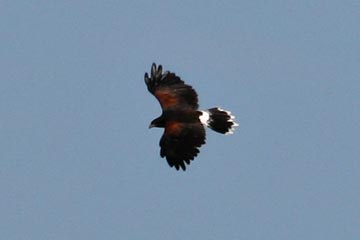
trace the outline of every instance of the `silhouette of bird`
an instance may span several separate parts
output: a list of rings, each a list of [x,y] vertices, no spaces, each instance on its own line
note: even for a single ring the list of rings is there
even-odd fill
[[[235,117],[228,111],[217,107],[208,109],[202,111],[198,110],[198,96],[194,89],[189,85],[185,84],[175,73],[168,71],[163,72],[162,65],[157,66],[153,63],[151,69],[151,74],[145,73],[144,79],[148,89],[158,100],[162,108],[162,115],[152,121],[149,128],[155,127],[164,128],[164,132],[160,140],[160,156],[166,158],[169,165],[177,170],[181,169],[185,171],[187,165],[198,155],[200,146],[205,144],[206,135],[204,126],[208,127],[216,132],[224,134],[232,134],[238,125],[235,121]]]

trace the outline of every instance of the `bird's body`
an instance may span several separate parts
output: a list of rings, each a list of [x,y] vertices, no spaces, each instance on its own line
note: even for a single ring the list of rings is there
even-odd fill
[[[198,111],[198,98],[196,92],[191,86],[186,84],[177,76],[174,73],[167,71],[163,73],[161,64],[157,67],[153,63],[150,76],[145,72],[145,82],[148,88],[149,92],[153,94],[158,100],[162,108],[162,115],[152,121],[149,127],[159,127],[165,129],[160,141],[160,156],[166,158],[170,166],[175,168],[179,171],[180,167],[185,170],[188,163],[196,157],[199,152],[199,147],[205,143],[205,130],[204,125],[220,133],[226,134],[233,133],[234,128],[238,126],[230,112],[224,110],[219,108],[213,108],[203,111]]]

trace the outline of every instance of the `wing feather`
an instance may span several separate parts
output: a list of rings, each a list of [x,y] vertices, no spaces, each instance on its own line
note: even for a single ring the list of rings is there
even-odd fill
[[[200,122],[192,123],[183,123],[175,121],[169,121],[166,125],[164,133],[160,141],[160,145],[161,149],[160,153],[161,157],[166,157],[168,162],[171,167],[175,166],[178,171],[181,167],[184,171],[186,168],[186,164],[190,164],[190,160],[191,161],[196,157],[199,152],[199,147],[205,143],[205,130],[203,126]]]
[[[154,62],[152,65],[150,78],[148,74],[149,73],[145,73],[144,79],[148,89],[158,100],[164,112],[170,108],[198,109],[198,98],[197,94],[193,88],[189,85],[185,84],[183,80],[174,73],[167,71],[163,73],[161,64],[157,67]]]

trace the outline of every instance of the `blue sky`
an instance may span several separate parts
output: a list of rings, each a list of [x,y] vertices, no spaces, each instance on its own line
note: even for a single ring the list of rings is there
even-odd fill
[[[360,165],[359,161],[360,109],[360,29],[360,5],[358,1],[299,1],[17,1],[0,1],[0,230],[2,239],[210,239],[358,239],[360,235]],[[224,136],[208,130],[207,143],[201,149],[201,153],[185,172],[178,172],[168,167],[166,160],[160,158],[158,144],[162,129],[148,129],[149,122],[162,113],[159,104],[147,91],[143,79],[144,72],[149,70],[153,62],[163,65],[165,69],[174,71],[197,90],[202,108],[220,106],[234,112],[240,125],[233,136]]]

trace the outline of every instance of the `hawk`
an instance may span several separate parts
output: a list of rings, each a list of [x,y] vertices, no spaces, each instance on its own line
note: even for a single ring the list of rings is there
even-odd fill
[[[169,71],[163,72],[161,64],[157,67],[155,63],[152,63],[151,74],[145,73],[144,79],[150,93],[154,95],[160,103],[162,110],[162,115],[152,121],[149,128],[156,127],[165,129],[159,144],[161,149],[160,154],[161,158],[166,158],[169,165],[177,170],[181,169],[185,171],[187,165],[198,155],[200,146],[205,144],[206,133],[205,132],[205,126],[221,134],[232,134],[238,125],[235,121],[235,117],[230,112],[217,107],[201,111],[199,109],[198,100],[198,96],[195,90],[174,73]]]

